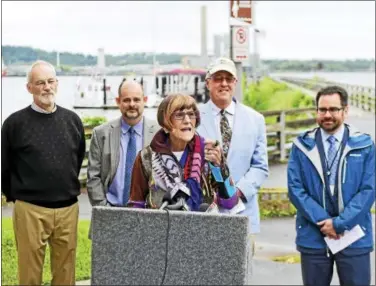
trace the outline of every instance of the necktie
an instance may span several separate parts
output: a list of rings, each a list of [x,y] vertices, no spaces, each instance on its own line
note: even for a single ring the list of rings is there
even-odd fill
[[[134,130],[131,126],[128,131],[129,135],[129,139],[127,148],[126,157],[124,185],[123,196],[123,205],[126,205],[128,201],[129,197],[131,181],[133,167],[136,156],[136,135]]]
[[[327,140],[328,141],[330,145],[328,151],[328,164],[327,169],[328,167],[330,185],[335,185],[336,176],[338,163],[339,161],[338,151],[335,146],[336,140],[334,136],[330,136]]]
[[[220,115],[221,113],[220,125],[220,129],[222,137],[223,149],[225,157],[227,158],[228,152],[230,145],[232,135],[232,131],[229,125],[229,124],[228,120],[225,115],[225,110],[221,110]]]

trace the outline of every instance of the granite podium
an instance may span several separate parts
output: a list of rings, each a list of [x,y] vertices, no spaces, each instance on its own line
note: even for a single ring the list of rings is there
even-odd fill
[[[246,285],[250,279],[250,265],[251,261],[250,241],[248,241],[248,217],[239,215],[217,214],[198,212],[172,211],[143,209],[104,207],[93,207],[92,214],[92,274],[91,281],[92,285]]]

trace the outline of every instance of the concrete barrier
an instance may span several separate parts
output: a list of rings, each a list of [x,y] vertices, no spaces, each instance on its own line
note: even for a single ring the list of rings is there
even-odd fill
[[[91,284],[96,285],[247,285],[250,280],[251,255],[250,242],[248,238],[248,217],[238,215],[212,214],[193,212],[165,211],[142,209],[94,207],[92,213],[92,271]]]

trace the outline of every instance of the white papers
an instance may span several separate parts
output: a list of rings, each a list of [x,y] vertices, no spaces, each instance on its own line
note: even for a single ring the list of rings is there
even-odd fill
[[[337,240],[326,237],[324,238],[329,248],[333,254],[335,254],[340,251],[344,249],[351,244],[359,239],[365,235],[364,231],[363,231],[359,225],[357,225],[349,231],[346,230],[341,238]]]
[[[234,214],[240,213],[241,211],[245,210],[245,206],[241,199],[239,197],[238,202],[232,209],[228,209],[222,208],[220,210],[221,213]]]

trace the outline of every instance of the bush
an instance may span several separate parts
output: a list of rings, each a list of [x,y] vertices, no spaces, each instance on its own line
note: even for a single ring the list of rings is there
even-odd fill
[[[2,285],[18,285],[17,270],[18,272],[17,260],[18,262],[13,229],[13,223],[11,218],[2,218],[2,239],[1,243],[2,249]],[[80,220],[78,226],[78,242],[76,254],[76,280],[86,280],[90,278],[91,272],[91,240],[88,239],[89,220]],[[47,247],[43,273],[43,283],[46,284],[51,282],[49,246]]]
[[[293,217],[296,213],[296,209],[291,203],[288,198],[287,193],[287,189],[283,188],[278,189],[277,187],[273,189],[260,189],[259,194],[258,201],[259,199],[260,216],[262,219],[276,217]]]
[[[107,120],[105,117],[101,116],[92,116],[94,117],[86,116],[88,117],[83,117],[82,120],[83,125],[89,127],[94,127],[102,124],[108,121]]]
[[[247,88],[243,88],[243,92],[244,104],[248,105],[258,111],[275,110],[297,108],[310,107],[314,106],[311,96],[305,94],[299,90],[295,90],[291,89],[284,83],[280,83],[273,80],[269,78],[264,78],[257,84],[250,84]]]

